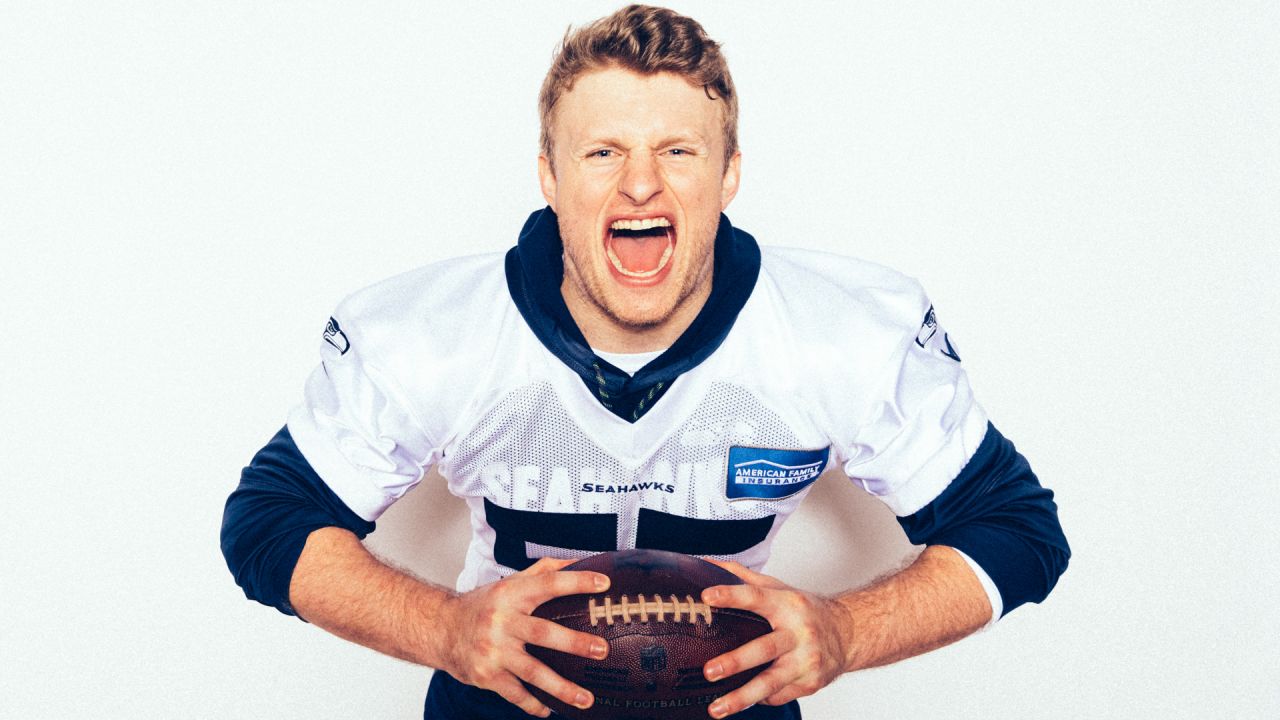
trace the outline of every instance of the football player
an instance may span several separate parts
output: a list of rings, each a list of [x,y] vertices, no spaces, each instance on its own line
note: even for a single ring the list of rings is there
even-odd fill
[[[593,696],[528,655],[526,642],[596,659],[608,652],[602,640],[529,615],[549,597],[603,590],[607,576],[556,570],[599,551],[639,547],[678,551],[718,560],[747,583],[707,589],[704,602],[759,612],[774,631],[705,664],[710,681],[770,662],[770,668],[708,707],[712,717],[800,717],[796,699],[815,692],[845,672],[890,663],[954,641],[1049,593],[1070,557],[1051,495],[974,399],[957,353],[918,283],[887,269],[848,257],[762,246],[722,214],[738,190],[737,99],[724,57],[697,22],[664,9],[632,5],[568,35],[542,86],[539,179],[547,207],[531,214],[509,253],[444,261],[357,292],[339,305],[324,331],[321,363],[284,428],[255,456],[226,505],[221,545],[235,579],[250,597],[378,651],[435,668],[427,701],[427,718],[509,718],[550,714],[521,681],[579,707],[591,706]],[[911,541],[927,546],[910,567],[873,585],[827,598],[759,573],[779,527],[831,462],[894,510]],[[435,467],[469,507],[473,531],[464,570],[453,590],[426,583],[381,563],[360,545],[380,514]]]

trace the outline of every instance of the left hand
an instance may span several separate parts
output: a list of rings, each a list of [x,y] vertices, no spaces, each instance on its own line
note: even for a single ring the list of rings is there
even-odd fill
[[[739,577],[747,584],[714,586],[703,591],[702,600],[709,605],[745,609],[765,617],[772,625],[773,631],[707,662],[703,671],[708,680],[715,681],[773,660],[772,665],[742,686],[714,702],[708,710],[712,717],[721,718],[762,702],[768,705],[780,705],[813,693],[829,684],[844,671],[848,652],[842,630],[848,627],[847,612],[837,601],[795,589],[772,577],[755,572],[738,563],[711,560]]]

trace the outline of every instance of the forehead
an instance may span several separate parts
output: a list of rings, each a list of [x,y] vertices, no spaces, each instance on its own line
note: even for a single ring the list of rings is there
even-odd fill
[[[577,78],[571,90],[562,95],[556,106],[552,133],[563,136],[570,142],[585,142],[612,136],[661,136],[694,134],[706,142],[722,140],[723,102],[711,99],[702,87],[694,85],[682,76],[666,72],[646,75],[615,67],[585,73]]]

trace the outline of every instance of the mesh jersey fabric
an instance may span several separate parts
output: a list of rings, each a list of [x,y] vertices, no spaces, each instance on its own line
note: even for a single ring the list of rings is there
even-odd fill
[[[765,248],[753,291],[719,348],[679,377],[650,412],[632,424],[607,411],[577,376],[542,345],[518,312],[506,288],[502,254],[453,259],[398,276],[348,297],[336,310],[321,347],[322,363],[307,381],[304,402],[290,414],[288,427],[300,451],[339,498],[361,518],[372,521],[434,466],[471,509],[473,535],[457,587],[461,592],[505,576],[537,556],[571,557],[658,541],[683,551],[735,560],[760,570],[780,525],[800,503],[810,486],[777,497],[729,499],[729,455],[733,448],[825,451],[851,478],[902,517],[916,512],[942,493],[974,454],[986,433],[987,416],[975,400],[948,336],[936,326],[927,297],[916,282],[884,267],[850,258],[805,250]]]

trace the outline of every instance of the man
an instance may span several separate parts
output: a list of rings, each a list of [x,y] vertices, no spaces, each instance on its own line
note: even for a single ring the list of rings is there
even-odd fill
[[[230,568],[247,595],[381,652],[435,668],[426,717],[507,718],[550,714],[521,681],[582,708],[594,698],[529,656],[526,642],[598,659],[608,651],[600,640],[529,616],[534,607],[554,596],[603,590],[608,578],[589,572],[555,572],[573,560],[603,550],[649,547],[709,556],[737,573],[746,585],[708,589],[704,602],[753,610],[770,620],[774,632],[706,664],[710,680],[772,661],[771,667],[709,707],[712,717],[799,718],[796,698],[816,692],[844,672],[896,661],[960,639],[1023,603],[1043,600],[1070,556],[1050,493],[975,402],[953,346],[918,285],[892,271],[843,257],[761,247],[722,215],[738,188],[737,101],[723,56],[697,23],[667,10],[633,5],[567,36],[543,85],[539,179],[549,207],[530,216],[509,254],[451,260],[386,281],[344,300],[324,332],[323,360],[287,425],[255,458],[227,503],[222,543]],[[833,461],[896,512],[910,539],[928,546],[909,568],[871,587],[823,598],[759,573],[776,532],[827,463]],[[381,513],[434,466],[469,506],[474,533],[456,593],[410,577],[373,558],[359,543]],[[751,468],[762,462],[809,468],[779,485],[753,482]]]

